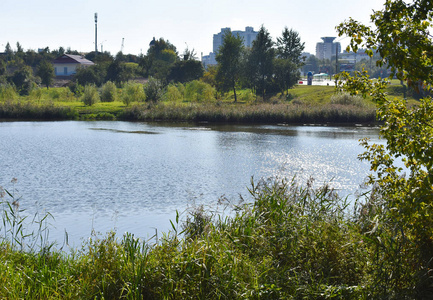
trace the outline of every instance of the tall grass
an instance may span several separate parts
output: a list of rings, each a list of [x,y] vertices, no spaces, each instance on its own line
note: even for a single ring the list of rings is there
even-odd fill
[[[183,299],[413,299],[420,294],[413,278],[399,277],[398,287],[391,280],[394,265],[382,264],[397,257],[389,251],[389,246],[377,247],[377,241],[386,237],[384,233],[373,232],[374,217],[379,207],[372,200],[349,209],[348,202],[327,186],[314,189],[311,181],[304,186],[298,186],[295,180],[273,180],[250,184],[250,197],[239,204],[232,204],[233,212],[226,217],[201,208],[190,211],[187,219],[182,221],[178,217],[172,222],[173,230],[165,234],[155,243],[146,242],[127,233],[119,238],[112,232],[102,238],[94,236],[70,254],[61,253],[51,248],[39,251],[20,251],[10,239],[3,239],[0,245],[0,298],[17,299]],[[413,267],[401,259],[400,271],[405,272]],[[426,290],[420,299],[430,299],[433,293]],[[400,251],[408,250],[405,245]]]
[[[0,119],[9,119],[42,120],[65,120],[76,119],[79,114],[71,108],[57,105],[51,102],[39,104],[32,101],[20,100],[15,100],[11,101],[0,102]]]
[[[251,105],[245,104],[210,103],[206,104],[190,103],[163,103],[151,106],[147,105],[134,105],[129,108],[126,108],[120,118],[127,120],[157,120],[225,122],[252,123],[295,123],[299,124],[310,123],[372,123],[376,121],[375,107],[369,108],[352,105],[333,104],[321,105],[312,105],[292,103],[272,104],[268,104],[264,103]]]

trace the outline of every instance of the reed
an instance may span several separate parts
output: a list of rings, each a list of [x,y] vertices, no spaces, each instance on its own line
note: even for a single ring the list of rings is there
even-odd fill
[[[69,107],[61,106],[57,105],[52,102],[48,103],[39,104],[32,101],[20,100],[8,100],[10,101],[0,102],[0,119],[42,120],[65,120],[76,119],[79,114]]]
[[[245,123],[293,123],[297,124],[314,123],[374,123],[376,119],[375,109],[363,107],[356,105],[330,104],[322,105],[309,105],[301,103],[285,103],[271,104],[267,103],[253,104],[231,104],[218,102],[214,104],[210,103],[205,104],[201,103],[160,103],[156,105],[134,105],[127,109],[118,117],[125,120],[178,121],[194,121]]]
[[[23,252],[12,239],[2,239],[0,246],[0,298],[18,299],[194,299],[378,299],[382,297],[383,286],[378,290],[377,281],[386,284],[388,275],[384,270],[393,271],[394,264],[378,266],[376,257],[381,257],[382,262],[396,258],[389,248],[377,248],[377,238],[385,239],[389,232],[373,233],[370,227],[375,206],[374,201],[364,202],[349,208],[349,202],[326,185],[315,189],[312,181],[300,187],[295,180],[275,180],[251,182],[249,197],[237,204],[229,203],[232,211],[225,219],[215,212],[199,207],[191,210],[183,221],[178,215],[172,223],[173,230],[163,235],[156,243],[141,240],[128,233],[119,238],[113,232],[101,237],[94,233],[91,239],[69,254],[45,247]],[[391,284],[385,288],[389,295],[404,295],[408,300],[418,292],[412,278],[399,281],[398,287]],[[413,267],[408,263],[399,266],[401,272],[408,271]],[[2,200],[13,195],[3,193]],[[12,238],[19,231],[10,231]],[[408,248],[400,248],[406,254]],[[4,207],[7,212],[11,207]]]

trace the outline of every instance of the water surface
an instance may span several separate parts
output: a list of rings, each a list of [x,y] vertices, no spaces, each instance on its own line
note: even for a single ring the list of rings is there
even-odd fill
[[[290,178],[296,175],[299,181],[304,182],[312,176],[317,185],[331,181],[331,185],[343,193],[355,193],[369,171],[368,164],[358,161],[356,156],[364,150],[357,141],[365,136],[377,141],[378,129],[367,127],[284,126],[199,125],[181,124],[176,125],[126,122],[85,122],[69,121],[65,122],[0,122],[0,184],[21,197],[20,204],[29,214],[48,211],[55,217],[50,234],[51,239],[61,242],[66,229],[71,244],[77,245],[94,230],[103,234],[110,230],[116,230],[119,235],[127,231],[145,239],[151,238],[157,228],[159,232],[170,230],[169,218],[174,220],[177,209],[180,213],[194,205],[214,206],[222,195],[234,202],[238,201],[240,194],[247,198],[247,191],[251,178],[285,177]],[[12,184],[10,180],[17,177],[18,183]]]

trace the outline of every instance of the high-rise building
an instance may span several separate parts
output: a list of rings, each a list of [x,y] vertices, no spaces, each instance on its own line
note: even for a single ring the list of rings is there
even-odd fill
[[[339,54],[341,51],[341,44],[338,42],[334,42],[335,37],[322,37],[323,42],[320,42],[316,44],[316,57],[319,59],[331,59],[333,55],[334,57],[338,51]]]
[[[221,32],[213,35],[213,52],[209,53],[210,54],[202,57],[202,62],[205,67],[208,65],[216,65],[217,63],[215,58],[220,46],[222,45],[225,33],[229,32],[231,31],[233,35],[241,37],[243,40],[245,47],[251,47],[252,43],[255,39],[258,33],[257,31],[254,31],[253,27],[245,27],[245,31],[233,31],[228,27],[221,29]]]

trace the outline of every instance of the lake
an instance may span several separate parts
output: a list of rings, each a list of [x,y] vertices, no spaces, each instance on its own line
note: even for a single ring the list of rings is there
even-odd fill
[[[369,172],[368,163],[357,160],[357,155],[364,151],[357,140],[366,136],[378,142],[378,129],[373,127],[292,126],[280,125],[273,126],[190,124],[168,124],[160,123],[63,121],[59,122],[0,122],[0,185],[20,198],[20,207],[30,216],[36,213],[50,212],[54,217],[49,238],[61,244],[66,230],[71,245],[76,246],[89,237],[93,229],[103,237],[107,231],[115,230],[120,237],[126,231],[144,239],[150,239],[158,229],[158,235],[171,229],[170,219],[175,220],[176,210],[184,216],[187,208],[202,204],[208,207],[215,207],[221,195],[236,203],[241,195],[248,199],[248,189],[252,176],[255,181],[272,177],[289,178],[295,176],[302,183],[312,176],[317,186],[327,182],[344,194],[354,194]],[[16,184],[10,181],[16,177]]]

